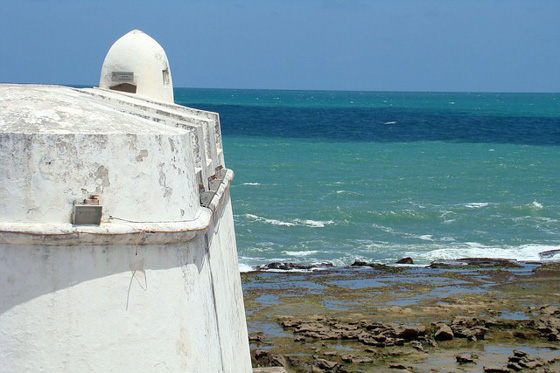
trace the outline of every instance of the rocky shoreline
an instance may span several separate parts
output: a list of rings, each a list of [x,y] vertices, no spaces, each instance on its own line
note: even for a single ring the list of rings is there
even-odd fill
[[[280,367],[287,372],[507,372],[521,371],[542,372],[560,372],[560,263],[526,263],[480,259],[434,263],[429,268],[415,267],[397,267],[359,262],[348,268],[337,268],[324,264],[318,267],[296,268],[288,264],[273,264],[262,270],[242,275],[254,367]]]

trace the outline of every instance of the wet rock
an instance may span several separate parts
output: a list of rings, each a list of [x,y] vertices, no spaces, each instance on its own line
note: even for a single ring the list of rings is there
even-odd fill
[[[462,364],[468,364],[475,363],[475,359],[476,359],[479,357],[475,354],[471,353],[464,353],[457,355],[456,358],[457,363]]]
[[[518,330],[514,331],[513,330],[512,334],[515,338],[527,340],[531,339],[531,337],[530,333],[523,331],[516,331]]]
[[[481,323],[479,319],[474,317],[466,316],[456,316],[452,321],[452,326],[463,327],[471,328],[480,325]]]
[[[560,250],[556,249],[557,250],[552,250],[544,251],[539,253],[539,256],[544,259],[549,259],[557,255],[560,256]]]
[[[325,370],[330,370],[335,369],[338,365],[339,367],[339,363],[332,361],[327,360],[325,359],[317,358],[314,363],[314,367]]]
[[[406,257],[397,261],[396,264],[414,264],[413,259],[410,257]]]
[[[518,261],[513,260],[496,258],[462,258],[462,259],[439,261],[435,261],[430,264],[429,268],[440,268],[444,269],[463,268],[518,268],[523,266],[516,262]]]
[[[386,264],[372,263],[360,261],[356,261],[350,266],[355,267],[370,267],[377,270],[388,272],[400,272],[404,270],[403,268],[385,265]]]
[[[472,341],[483,340],[485,335],[488,330],[484,325],[486,324],[481,320],[477,318],[473,317],[462,316],[458,316],[453,319],[451,324],[451,328],[453,331],[455,337],[460,338],[466,338]]]
[[[528,356],[528,353],[524,351],[520,350],[514,350],[513,353],[514,355],[512,356],[522,358]]]
[[[434,337],[436,341],[440,341],[451,340],[455,337],[452,330],[449,326],[444,324],[439,329],[435,334]]]
[[[300,324],[302,322],[297,320],[296,320],[292,317],[286,316],[282,316],[284,317],[279,318],[280,325],[283,327],[288,327],[286,328],[293,327],[294,327]]]
[[[399,326],[394,329],[394,333],[396,337],[401,338],[407,340],[411,340],[416,339],[420,336],[425,335],[426,331],[426,327],[418,324],[418,325]]]
[[[509,362],[507,365],[507,368],[512,371],[521,371],[524,369],[518,364],[513,362]]]
[[[262,332],[258,332],[256,333],[249,333],[249,341],[252,342],[261,342],[263,341]]]
[[[390,369],[394,369],[395,371],[395,373],[399,372],[400,373],[410,373],[410,372],[409,368],[404,366],[405,365],[399,364],[392,364],[388,367],[390,367]]]
[[[548,339],[550,341],[560,341],[560,318],[550,317],[542,318],[537,321],[535,325],[535,329],[539,331],[543,337]]]
[[[327,263],[307,264],[302,264],[287,262],[275,262],[256,267],[256,271],[271,270],[287,270],[285,271],[294,270],[308,270],[322,268],[331,268],[335,266],[331,263]]]
[[[410,346],[417,350],[422,352],[426,352],[425,351],[421,342],[419,341],[412,341]]]
[[[353,355],[343,355],[341,358],[342,361],[346,363],[355,364],[368,364],[373,363],[374,360],[370,358],[357,356]]]
[[[286,358],[282,355],[278,354],[271,354],[266,350],[255,350],[253,356],[253,362],[257,365],[275,367],[285,367],[287,364]]]
[[[379,341],[376,339],[370,336],[364,335],[362,335],[358,337],[358,341],[365,345],[379,347],[385,347],[385,343],[383,341]]]
[[[556,307],[548,305],[540,308],[539,311],[541,314],[549,316],[556,315],[560,315],[560,307]]]
[[[560,262],[546,262],[548,263],[544,263],[539,267],[533,270],[533,271],[537,276],[541,277],[560,276]]]
[[[455,332],[455,336],[463,338],[466,338],[472,341],[484,340],[485,335],[488,329],[481,327],[476,327],[478,328],[466,329],[462,329],[456,333]]]

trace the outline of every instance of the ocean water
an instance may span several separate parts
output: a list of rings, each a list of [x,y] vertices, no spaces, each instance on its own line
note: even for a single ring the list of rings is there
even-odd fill
[[[509,258],[523,260],[560,260],[560,254],[542,257],[541,252],[560,249],[560,94],[421,93],[184,89],[176,89],[175,99],[177,103],[220,113],[226,164],[236,175],[231,188],[240,265],[242,269],[277,261],[304,263],[330,262],[336,265],[349,265],[356,259],[387,264],[409,255],[420,266],[435,260],[468,257]]]

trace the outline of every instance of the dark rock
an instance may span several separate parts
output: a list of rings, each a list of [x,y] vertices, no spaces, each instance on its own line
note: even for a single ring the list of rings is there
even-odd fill
[[[256,271],[271,270],[307,270],[319,268],[331,268],[335,266],[331,263],[304,264],[293,263],[289,262],[275,262],[256,267]]]
[[[374,360],[370,358],[357,356],[353,355],[343,355],[341,358],[343,362],[353,364],[368,364],[373,363]]]
[[[281,326],[286,328],[295,327],[302,323],[301,322],[301,321],[296,320],[292,317],[280,317],[279,320]]]
[[[336,368],[339,364],[339,363],[331,361],[325,360],[326,359],[317,358],[314,363],[314,366],[319,368],[322,369],[330,370]]]
[[[544,263],[539,267],[533,270],[536,276],[541,277],[556,277],[560,276],[560,262],[546,262],[548,263]]]
[[[455,336],[458,337],[462,338],[466,338],[472,341],[474,341],[483,340],[486,332],[487,332],[487,328],[478,327],[480,328],[464,329],[463,329],[455,331]]]
[[[560,314],[560,307],[548,306],[544,307],[541,307],[539,310],[541,314],[549,316]]]
[[[277,354],[271,354],[266,350],[255,350],[253,357],[254,361],[261,365],[269,366],[273,367],[277,366],[281,366],[283,367],[287,365],[286,359],[283,355]]]
[[[518,364],[514,362],[511,362],[507,364],[507,368],[513,371],[520,371],[524,369]]]
[[[429,268],[441,268],[445,269],[460,268],[518,268],[523,266],[516,262],[518,261],[513,260],[496,258],[464,258],[460,259],[441,261],[435,261],[430,264]]]
[[[528,353],[524,351],[520,350],[514,350],[513,353],[514,354],[513,356],[522,358],[528,356]]]
[[[477,355],[470,353],[462,353],[464,354],[457,355],[456,358],[457,363],[462,364],[466,364],[475,363],[475,359],[479,358],[478,357]]]
[[[400,326],[395,328],[394,331],[396,337],[401,338],[407,340],[412,340],[424,335],[425,335],[426,331],[426,327],[422,325],[408,325],[406,326]]]
[[[403,366],[405,365],[397,364],[392,364],[389,366],[390,368],[395,370],[395,373],[410,373],[410,368]]]
[[[396,264],[414,264],[413,259],[410,257],[406,257],[397,261]]]
[[[525,357],[520,361],[517,364],[524,368],[529,369],[536,369],[536,368],[544,366],[546,364],[541,360],[542,359]]]
[[[444,324],[444,325],[440,327],[438,331],[435,333],[434,337],[436,341],[440,341],[451,340],[455,337],[452,330],[449,326]]]
[[[471,328],[480,325],[481,323],[479,319],[474,317],[464,316],[457,316],[453,319],[452,324],[452,326],[459,326]]]
[[[278,366],[285,367],[287,364],[286,358],[282,355],[280,354],[274,354],[269,356],[269,365],[272,366]]]
[[[528,332],[522,331],[513,331],[512,335],[516,338],[521,339],[526,339],[524,340],[531,339],[531,337]]]
[[[398,267],[390,266],[383,264],[375,263],[371,263],[360,261],[356,261],[350,266],[355,267],[370,267],[377,270],[388,272],[401,272],[405,269]]]
[[[560,250],[550,250],[548,251],[540,252],[539,255],[541,258],[549,259],[557,255],[560,256]]]
[[[262,336],[262,332],[259,332],[255,333],[249,333],[249,341],[252,342],[261,342],[263,341]]]
[[[367,266],[370,264],[364,261],[356,261],[358,260],[354,261],[355,262],[350,265],[353,266]]]

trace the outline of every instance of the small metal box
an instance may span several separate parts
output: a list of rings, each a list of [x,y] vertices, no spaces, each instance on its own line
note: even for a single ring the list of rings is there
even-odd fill
[[[72,217],[72,224],[77,225],[100,225],[101,221],[102,213],[102,205],[79,205],[74,205]]]

